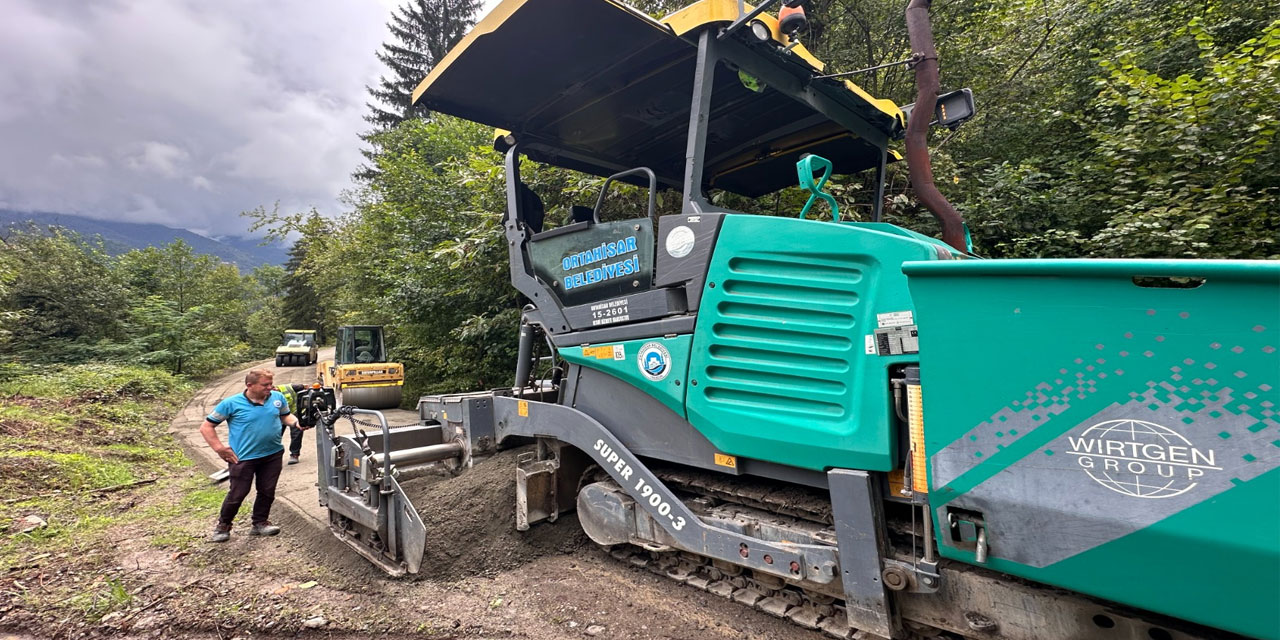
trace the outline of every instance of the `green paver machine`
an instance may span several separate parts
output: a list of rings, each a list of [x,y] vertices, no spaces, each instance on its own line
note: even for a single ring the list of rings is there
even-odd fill
[[[413,96],[429,108],[504,129],[495,146],[505,154],[508,208],[503,217],[513,284],[526,298],[514,389],[422,398],[421,424],[357,436],[329,434],[320,490],[336,533],[390,573],[419,572],[426,531],[400,486],[401,472],[442,461],[458,471],[512,442],[537,442],[516,467],[515,524],[521,530],[573,509],[589,537],[637,565],[836,637],[1115,638],[1280,637],[1280,390],[1280,263],[1247,261],[979,260],[968,254],[958,220],[944,221],[947,243],[878,220],[890,147],[909,128],[899,108],[833,76],[768,13],[727,0],[704,0],[659,21],[610,0],[505,0],[441,61]],[[750,215],[713,204],[713,189],[755,197],[796,184],[796,168],[816,199],[828,176],[868,172],[875,187],[866,223]],[[595,204],[557,226],[519,175],[527,160],[608,177]],[[605,217],[617,181],[648,189],[647,215],[625,219]],[[679,190],[682,212],[658,216],[659,189]],[[533,374],[544,342],[561,365],[548,377]],[[912,128],[933,115],[918,108]]]

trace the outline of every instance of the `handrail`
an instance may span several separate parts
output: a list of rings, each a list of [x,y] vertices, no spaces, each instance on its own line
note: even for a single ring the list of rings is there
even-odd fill
[[[383,433],[383,448],[384,452],[388,450],[390,445],[389,425],[382,411],[364,409],[351,407],[351,414],[362,414],[373,415],[377,417],[381,425]],[[391,478],[391,460],[389,455],[384,457],[383,464],[384,462],[383,478]]]
[[[639,167],[614,174],[606,179],[593,210],[593,220],[597,225],[600,221],[600,210],[611,183],[616,179],[640,173],[647,175],[650,181],[648,204],[648,217],[656,219],[656,201],[657,181],[655,173],[647,167]]]

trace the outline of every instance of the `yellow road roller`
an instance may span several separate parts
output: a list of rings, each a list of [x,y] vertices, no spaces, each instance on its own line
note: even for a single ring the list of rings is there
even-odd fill
[[[401,401],[404,378],[403,364],[387,361],[382,326],[370,325],[354,325],[339,327],[334,360],[321,361],[317,366],[317,376],[322,386],[333,391],[337,406],[349,405],[365,409],[382,409],[398,407]]]

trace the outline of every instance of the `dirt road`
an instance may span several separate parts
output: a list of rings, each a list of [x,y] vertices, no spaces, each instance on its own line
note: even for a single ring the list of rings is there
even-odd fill
[[[536,546],[515,532],[502,536],[502,548],[495,548],[492,536],[479,535],[491,524],[512,520],[513,504],[471,504],[456,522],[441,522],[428,536],[444,537],[442,543],[431,545],[422,565],[436,569],[416,580],[388,579],[327,532],[327,515],[317,504],[314,433],[307,433],[301,464],[285,467],[273,516],[286,530],[278,538],[258,539],[245,536],[244,523],[238,524],[230,544],[201,546],[199,563],[228,568],[227,583],[296,611],[295,618],[266,628],[244,629],[259,637],[291,631],[308,632],[301,623],[320,617],[328,634],[422,634],[433,637],[561,639],[579,637],[631,639],[660,638],[700,640],[739,638],[814,640],[824,637],[748,608],[621,563],[577,534],[564,533],[558,547]],[[172,431],[210,472],[223,466],[196,431],[205,414],[223,397],[242,391],[245,369],[225,375],[199,392],[172,423]],[[314,367],[277,368],[277,382],[312,382]],[[391,425],[412,422],[416,415],[408,411],[392,411],[387,416]],[[478,553],[501,560],[460,563],[457,558],[476,558]],[[555,526],[577,524],[567,517]],[[271,360],[257,365],[273,369]]]
[[[185,448],[211,469],[221,469],[225,464],[207,447],[197,429],[204,418],[221,399],[244,391],[245,368],[222,376],[199,391],[172,423],[172,431],[183,443]],[[319,527],[327,527],[327,513],[318,503],[316,489],[317,473],[315,432],[309,431],[304,434],[302,453],[299,464],[286,466],[277,488],[277,499],[311,520]],[[273,361],[267,360],[255,365],[274,371],[276,384],[299,383],[308,385],[317,381],[314,366],[275,367]],[[417,419],[416,411],[392,409],[382,412],[391,426],[415,423]],[[333,358],[334,351],[332,347],[320,350],[320,361]],[[288,447],[288,434],[283,443]],[[224,429],[220,434],[225,442]]]

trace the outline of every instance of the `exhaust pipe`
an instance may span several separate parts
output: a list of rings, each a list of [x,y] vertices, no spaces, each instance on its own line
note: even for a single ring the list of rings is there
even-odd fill
[[[906,10],[906,22],[912,52],[918,59],[915,69],[917,96],[906,131],[905,142],[910,181],[921,202],[941,224],[943,241],[962,253],[966,251],[965,232],[961,216],[935,186],[927,144],[927,136],[936,107],[939,88],[939,65],[933,41],[929,11],[931,0],[910,0]]]

